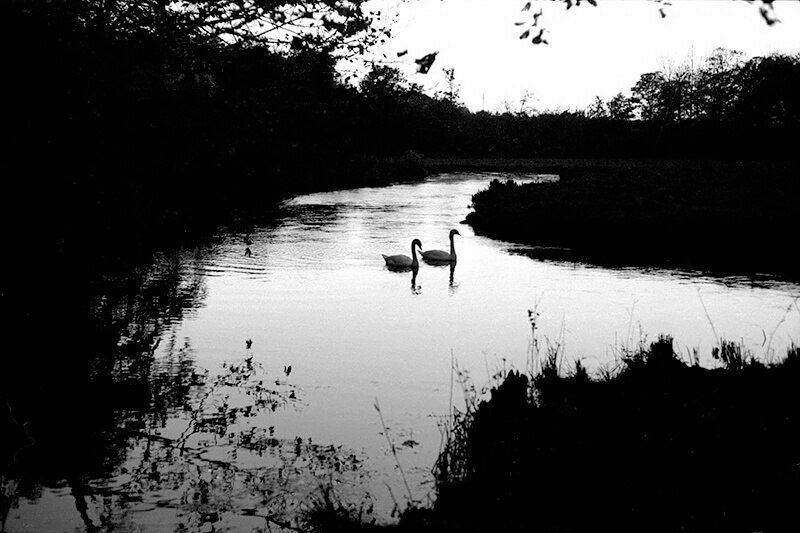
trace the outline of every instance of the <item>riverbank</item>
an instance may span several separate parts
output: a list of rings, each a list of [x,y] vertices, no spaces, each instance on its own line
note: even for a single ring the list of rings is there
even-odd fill
[[[513,173],[536,172],[545,173],[549,171],[563,170],[565,167],[585,164],[582,159],[535,158],[488,158],[484,157],[468,158],[425,158],[421,159],[421,165],[431,174],[450,172],[506,172]]]
[[[558,173],[561,179],[555,183],[519,185],[510,181],[497,180],[473,197],[473,210],[465,219],[479,235],[530,245],[530,254],[543,259],[574,260],[609,266],[644,266],[713,271],[717,273],[754,276],[765,274],[791,278],[799,275],[791,255],[792,229],[797,224],[796,207],[799,190],[800,161],[686,161],[542,159],[538,160],[435,159],[423,161],[423,166],[431,173],[465,170],[507,172],[511,181],[516,173]]]
[[[592,377],[580,366],[562,371],[558,351],[545,353],[538,369],[529,375],[513,372],[503,375],[487,400],[479,401],[468,393],[466,412],[456,411],[446,431],[447,442],[436,464],[437,498],[431,506],[410,506],[397,525],[385,528],[403,531],[453,531],[480,530],[568,532],[598,531],[781,532],[796,526],[794,504],[800,496],[800,441],[795,430],[800,420],[800,397],[795,385],[800,375],[800,350],[793,346],[781,360],[766,364],[755,361],[735,343],[722,341],[716,350],[717,368],[705,368],[679,358],[669,337],[664,337],[623,354],[618,370]],[[327,513],[311,514],[313,530],[373,530],[328,502]]]
[[[608,158],[562,158],[552,157],[530,158],[507,158],[473,157],[454,158],[450,157],[425,157],[420,159],[420,164],[431,174],[447,172],[507,172],[511,174],[518,173],[537,173],[562,172],[573,170],[590,168],[597,169],[610,169],[645,167],[660,163],[664,165],[665,161],[642,159]]]
[[[438,498],[433,512],[451,525],[480,522],[504,524],[501,529],[523,529],[522,524],[533,522],[542,531],[784,531],[794,522],[793,503],[800,495],[800,441],[793,430],[800,421],[800,398],[794,385],[800,374],[800,353],[795,346],[782,360],[768,366],[754,361],[734,343],[721,342],[717,355],[721,368],[708,369],[683,362],[674,350],[671,338],[664,337],[625,355],[619,372],[594,379],[579,367],[559,373],[557,356],[546,355],[540,372],[530,376],[511,373],[492,393],[492,397],[467,415],[440,460]],[[464,516],[467,508],[480,509],[476,516]]]

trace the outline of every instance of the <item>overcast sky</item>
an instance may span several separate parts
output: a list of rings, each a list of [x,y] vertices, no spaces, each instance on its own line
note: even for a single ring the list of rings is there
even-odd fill
[[[377,57],[400,69],[411,80],[431,91],[446,89],[442,68],[454,68],[462,103],[472,110],[503,111],[507,101],[516,110],[523,93],[533,93],[531,102],[538,111],[584,109],[598,96],[607,99],[620,91],[627,95],[641,74],[694,62],[697,66],[716,46],[741,51],[749,57],[777,52],[800,53],[800,1],[790,0],[774,2],[780,23],[769,27],[758,13],[758,4],[739,0],[672,0],[664,19],[658,11],[662,4],[646,0],[597,0],[598,7],[593,7],[586,2],[567,11],[563,3],[544,0],[534,1],[529,11],[521,11],[527,0],[373,0],[385,13],[398,12],[392,38]],[[435,51],[440,52],[429,74],[416,73],[415,59]],[[541,8],[543,14],[527,39],[519,38]],[[547,29],[543,36],[549,44],[533,45],[531,40],[541,26]],[[409,54],[398,57],[397,53],[406,50]]]

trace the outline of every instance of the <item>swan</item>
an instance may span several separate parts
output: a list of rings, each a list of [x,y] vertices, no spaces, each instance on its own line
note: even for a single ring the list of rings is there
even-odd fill
[[[411,245],[411,250],[412,258],[402,254],[389,256],[382,254],[387,267],[404,268],[416,268],[419,264],[416,252],[416,248],[419,247],[421,253],[421,241],[418,239],[413,239]]]
[[[437,262],[455,262],[457,259],[454,243],[454,235],[460,235],[457,229],[453,229],[449,232],[450,248],[450,253],[442,250],[435,250],[421,251],[421,253],[423,260]]]

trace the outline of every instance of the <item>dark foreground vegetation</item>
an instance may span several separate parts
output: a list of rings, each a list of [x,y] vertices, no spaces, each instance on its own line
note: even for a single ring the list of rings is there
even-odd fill
[[[738,344],[724,341],[713,352],[721,366],[711,369],[683,362],[674,351],[672,338],[664,337],[625,354],[618,369],[593,378],[578,363],[572,371],[561,371],[557,352],[549,353],[534,374],[507,373],[485,402],[468,395],[466,412],[456,411],[436,467],[437,499],[431,507],[409,507],[396,529],[412,531],[539,531],[780,532],[797,530],[796,503],[800,497],[800,438],[796,430],[800,417],[800,395],[796,386],[800,373],[800,351],[793,346],[779,362],[767,364],[755,361]],[[311,517],[318,530],[370,529],[330,502]]]

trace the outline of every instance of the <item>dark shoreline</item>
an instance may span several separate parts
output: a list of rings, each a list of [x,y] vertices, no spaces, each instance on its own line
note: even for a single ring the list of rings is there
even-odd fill
[[[479,403],[463,419],[461,431],[454,431],[438,466],[438,500],[424,521],[434,530],[457,530],[476,522],[506,530],[526,530],[526,521],[532,520],[540,531],[790,531],[794,520],[791,508],[800,494],[800,445],[793,429],[799,421],[798,394],[795,385],[800,367],[800,353],[795,346],[779,361],[766,365],[750,359],[733,344],[721,341],[720,368],[707,369],[680,360],[667,336],[627,354],[618,373],[592,378],[580,367],[559,373],[556,354],[548,355],[540,371],[529,376],[511,372],[492,390],[491,399]],[[469,516],[465,508],[481,509],[477,516]]]
[[[506,180],[499,179],[473,197],[473,210],[465,219],[477,234],[531,246],[531,256],[541,259],[577,261],[612,267],[650,267],[708,271],[724,276],[774,277],[787,281],[798,281],[800,275],[792,256],[792,228],[797,225],[796,202],[800,195],[800,161],[745,161],[586,159],[428,159],[422,165],[431,173],[466,171],[507,173]],[[523,173],[557,173],[561,179],[557,183],[518,185],[506,182]]]

